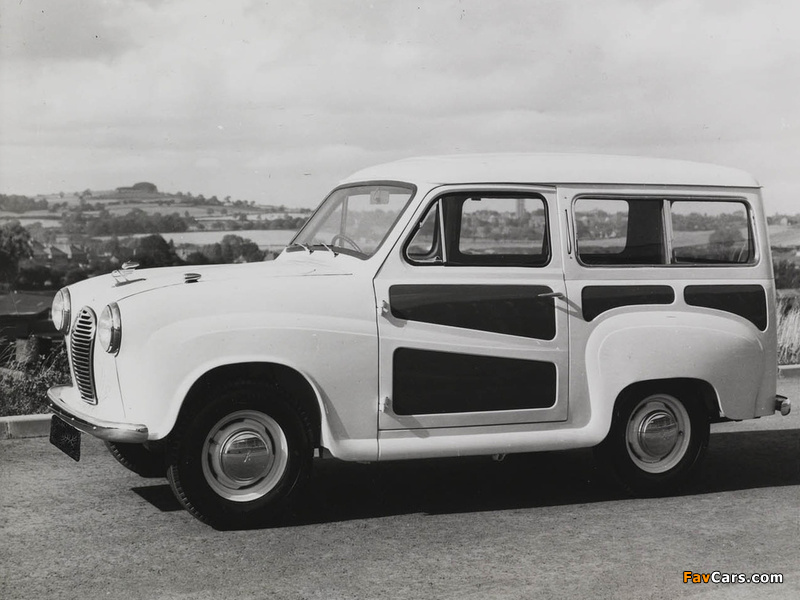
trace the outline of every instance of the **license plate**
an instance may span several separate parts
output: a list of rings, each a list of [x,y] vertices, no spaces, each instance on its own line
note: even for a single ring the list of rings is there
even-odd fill
[[[53,414],[51,421],[50,437],[49,439],[51,443],[75,461],[80,461],[81,432],[76,429]]]

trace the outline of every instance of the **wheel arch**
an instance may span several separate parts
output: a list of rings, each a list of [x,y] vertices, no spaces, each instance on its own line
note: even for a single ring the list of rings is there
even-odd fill
[[[721,417],[721,412],[718,394],[710,382],[696,378],[663,378],[638,381],[630,384],[620,391],[614,402],[614,415],[616,416],[618,410],[622,403],[633,397],[643,397],[647,395],[660,392],[671,393],[684,400],[694,396],[698,397],[698,402],[702,403],[711,422],[719,421]]]
[[[182,404],[177,417],[176,424],[202,404],[205,393],[213,389],[224,382],[249,380],[263,383],[265,385],[276,385],[286,392],[307,416],[311,423],[313,444],[315,448],[321,446],[322,415],[318,396],[311,383],[297,370],[282,364],[266,362],[247,362],[216,366],[200,376],[191,386]]]

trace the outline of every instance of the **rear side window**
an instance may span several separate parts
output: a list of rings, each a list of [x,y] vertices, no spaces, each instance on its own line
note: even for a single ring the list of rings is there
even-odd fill
[[[731,201],[708,202],[700,201],[672,201],[670,205],[672,232],[672,258],[675,263],[747,264],[753,260],[753,241],[750,232],[747,208],[743,203]]]
[[[578,257],[587,266],[620,266],[686,264],[711,265],[731,265],[752,263],[754,259],[754,246],[747,205],[741,201],[649,198],[582,198],[575,201],[574,212]]]
[[[575,206],[575,215],[578,255],[586,265],[642,265],[663,264],[665,260],[665,251],[663,221],[663,202],[659,199],[626,200],[622,199],[579,199]]]

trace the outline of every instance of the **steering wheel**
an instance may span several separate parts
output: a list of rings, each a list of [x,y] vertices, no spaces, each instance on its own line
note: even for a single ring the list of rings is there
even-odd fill
[[[334,246],[338,245],[337,241],[345,242],[349,245],[355,250],[361,254],[365,254],[356,242],[351,238],[343,234],[335,234],[331,240],[331,245]]]

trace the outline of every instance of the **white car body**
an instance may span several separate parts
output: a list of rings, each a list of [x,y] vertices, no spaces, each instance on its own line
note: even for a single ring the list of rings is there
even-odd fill
[[[106,353],[96,344],[92,355],[96,403],[84,402],[76,387],[55,388],[50,394],[55,412],[83,431],[114,441],[152,443],[169,438],[189,394],[208,377],[238,377],[240,367],[276,369],[313,412],[316,446],[337,459],[360,461],[544,451],[597,446],[609,435],[615,403],[630,386],[657,381],[690,382],[709,410],[711,420],[757,418],[775,413],[777,370],[775,292],[765,217],[758,182],[742,171],[687,162],[618,157],[567,155],[489,155],[412,159],[366,169],[342,181],[341,186],[388,182],[413,186],[414,194],[377,250],[366,259],[314,248],[283,253],[274,261],[254,264],[138,270],[119,277],[104,276],[69,286],[73,321],[83,306],[100,315],[106,305],[116,301],[122,320],[119,353]],[[751,246],[744,261],[727,264],[589,265],[580,260],[575,204],[582,198],[623,199],[630,206],[642,199],[673,207],[673,199],[746,208]],[[449,194],[534,198],[545,205],[548,261],[540,266],[412,264],[405,249],[433,202]],[[482,395],[473,399],[479,410],[460,410],[452,398],[433,412],[394,411],[399,376],[419,376],[423,388],[437,377],[417,370],[429,356],[464,376],[464,368],[508,369],[512,379],[518,366],[543,365],[506,409],[495,410]],[[541,337],[517,335],[481,294],[530,289],[545,293],[555,332]],[[475,295],[477,328],[445,322],[397,317],[395,292],[416,311],[416,296],[430,289],[446,303],[463,293]],[[554,401],[536,400],[537,389],[547,389]],[[735,304],[740,290],[749,300],[727,308],[726,296]],[[750,313],[763,299],[763,321]],[[410,363],[401,367],[394,361],[398,351]],[[589,211],[580,216],[584,221],[602,213]],[[660,298],[655,304],[646,301],[651,292]],[[485,305],[491,314],[481,321]]]

